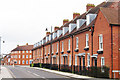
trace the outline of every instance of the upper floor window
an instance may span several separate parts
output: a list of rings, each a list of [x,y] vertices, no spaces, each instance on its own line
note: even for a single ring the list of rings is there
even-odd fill
[[[78,42],[79,38],[77,36],[76,38],[76,48],[78,48]]]
[[[28,64],[28,60],[26,60],[26,64]]]
[[[103,50],[103,35],[101,33],[99,36],[99,50]]]
[[[19,57],[20,59],[20,54]]]
[[[28,53],[28,51],[25,52]]]
[[[32,53],[31,49],[30,52],[31,53]]]
[[[90,35],[86,34],[86,47],[89,47],[89,36]]]
[[[58,42],[57,44],[57,53],[58,51]]]
[[[68,50],[70,50],[70,38],[68,41]]]
[[[22,51],[23,53],[25,52],[23,51]]]
[[[32,55],[29,55],[29,58],[32,58]]]
[[[62,51],[64,51],[64,42],[62,42]]]
[[[24,60],[22,62],[24,65]]]
[[[52,44],[52,52],[54,52],[54,46]]]
[[[20,50],[19,53],[21,52]]]

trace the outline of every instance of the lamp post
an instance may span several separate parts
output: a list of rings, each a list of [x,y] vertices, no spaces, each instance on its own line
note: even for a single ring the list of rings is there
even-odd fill
[[[51,27],[51,41],[50,48],[51,46],[50,54],[51,52],[50,57],[50,70],[52,67],[52,25]],[[46,30],[47,31],[48,31],[47,27]]]

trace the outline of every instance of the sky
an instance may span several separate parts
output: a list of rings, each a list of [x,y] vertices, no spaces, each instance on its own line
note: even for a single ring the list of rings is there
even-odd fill
[[[25,45],[26,43],[31,44],[33,44],[41,40],[46,34],[45,29],[48,28],[49,32],[52,25],[53,29],[55,26],[59,26],[60,27],[63,23],[63,19],[67,19],[72,20],[73,16],[73,13],[76,12],[81,14],[85,12],[86,10],[86,4],[89,3],[97,5],[106,0],[69,0],[0,0],[0,32],[1,40],[6,42],[4,43],[1,42],[1,53],[4,54],[9,54],[11,50],[17,47],[17,45]]]

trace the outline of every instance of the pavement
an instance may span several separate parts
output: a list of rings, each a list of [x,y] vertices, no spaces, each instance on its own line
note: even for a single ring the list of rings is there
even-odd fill
[[[0,68],[1,69],[0,74],[0,80],[4,78],[13,78],[10,72],[6,67],[2,66]]]

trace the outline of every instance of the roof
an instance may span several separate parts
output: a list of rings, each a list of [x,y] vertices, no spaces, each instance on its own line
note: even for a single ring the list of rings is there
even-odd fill
[[[118,10],[113,8],[100,8],[100,10],[103,14],[109,23],[110,24],[120,24],[118,17],[119,17],[118,14]]]
[[[11,51],[19,51],[32,50],[33,49],[33,45],[26,45],[22,46],[18,46],[14,49]]]

